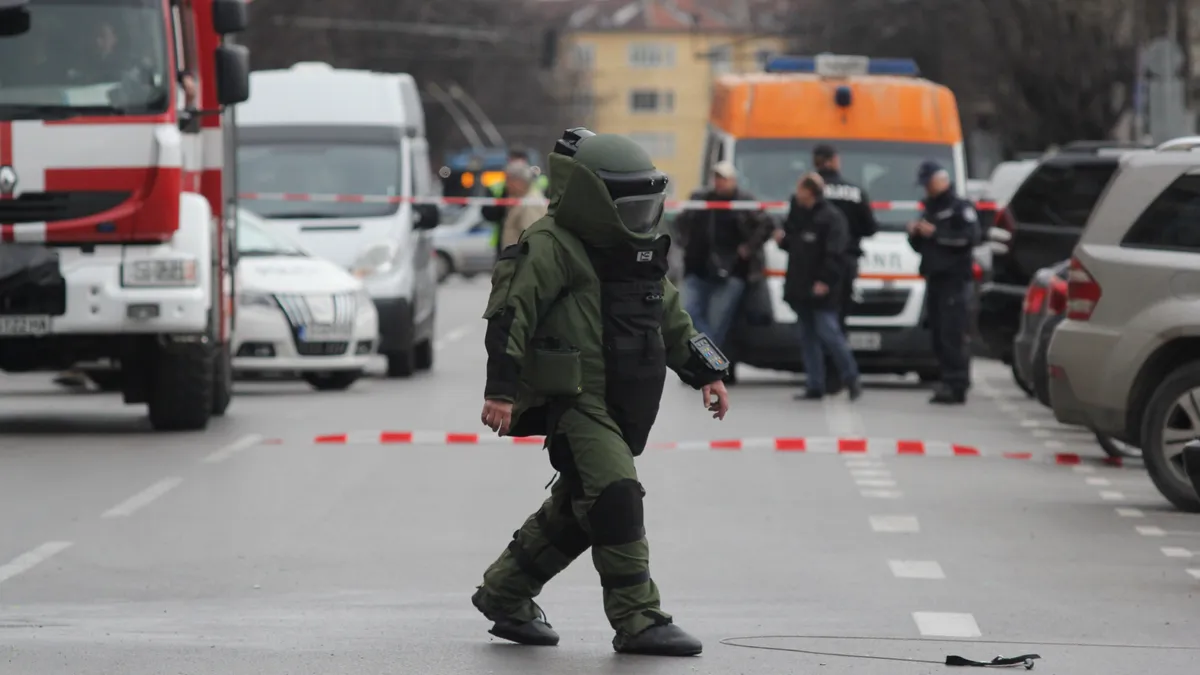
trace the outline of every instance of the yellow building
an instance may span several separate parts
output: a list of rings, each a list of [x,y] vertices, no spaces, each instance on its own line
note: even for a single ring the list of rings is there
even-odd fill
[[[598,132],[626,134],[647,149],[659,168],[671,177],[671,194],[682,199],[702,184],[700,170],[709,107],[711,83],[718,74],[761,70],[765,57],[782,51],[783,39],[754,30],[748,3],[705,3],[700,0],[592,0],[571,14],[563,41],[563,78],[573,84],[576,122]],[[722,12],[708,5],[721,5]],[[742,11],[729,10],[735,4]]]

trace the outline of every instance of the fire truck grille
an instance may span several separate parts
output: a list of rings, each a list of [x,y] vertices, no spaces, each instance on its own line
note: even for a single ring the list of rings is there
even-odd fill
[[[0,222],[9,223],[50,222],[85,218],[115,208],[130,198],[131,193],[124,191],[73,191],[69,192],[34,192],[24,193],[16,197],[4,198],[0,197]]]

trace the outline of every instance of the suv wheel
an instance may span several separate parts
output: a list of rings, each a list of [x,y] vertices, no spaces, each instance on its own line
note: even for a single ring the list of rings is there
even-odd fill
[[[1157,387],[1150,399],[1144,415],[1142,432],[1144,460],[1151,478],[1157,488],[1177,508],[1190,512],[1200,512],[1200,500],[1183,467],[1183,450],[1187,443],[1200,437],[1200,362],[1194,362],[1176,370]]]

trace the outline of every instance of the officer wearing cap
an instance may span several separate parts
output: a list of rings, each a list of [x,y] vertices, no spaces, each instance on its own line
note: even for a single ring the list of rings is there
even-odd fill
[[[926,161],[919,166],[917,183],[927,191],[922,217],[908,225],[909,243],[921,257],[920,272],[926,281],[926,304],[933,349],[941,371],[941,380],[930,402],[936,404],[964,404],[970,381],[970,358],[968,342],[969,318],[968,311],[972,280],[973,248],[979,244],[981,233],[977,214],[969,202],[958,197],[948,171],[935,161]]]

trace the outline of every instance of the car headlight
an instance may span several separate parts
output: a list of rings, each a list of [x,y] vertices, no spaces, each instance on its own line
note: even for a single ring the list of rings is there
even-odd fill
[[[182,257],[160,258],[128,261],[122,264],[122,285],[126,287],[185,287],[196,286],[198,281],[197,264],[194,258]]]
[[[381,275],[390,272],[400,251],[399,246],[393,242],[382,242],[371,246],[361,253],[351,268],[352,274],[359,278]]]
[[[238,294],[238,302],[239,306],[248,307],[256,307],[273,309],[275,306],[274,298],[269,294],[261,293],[246,292]]]

